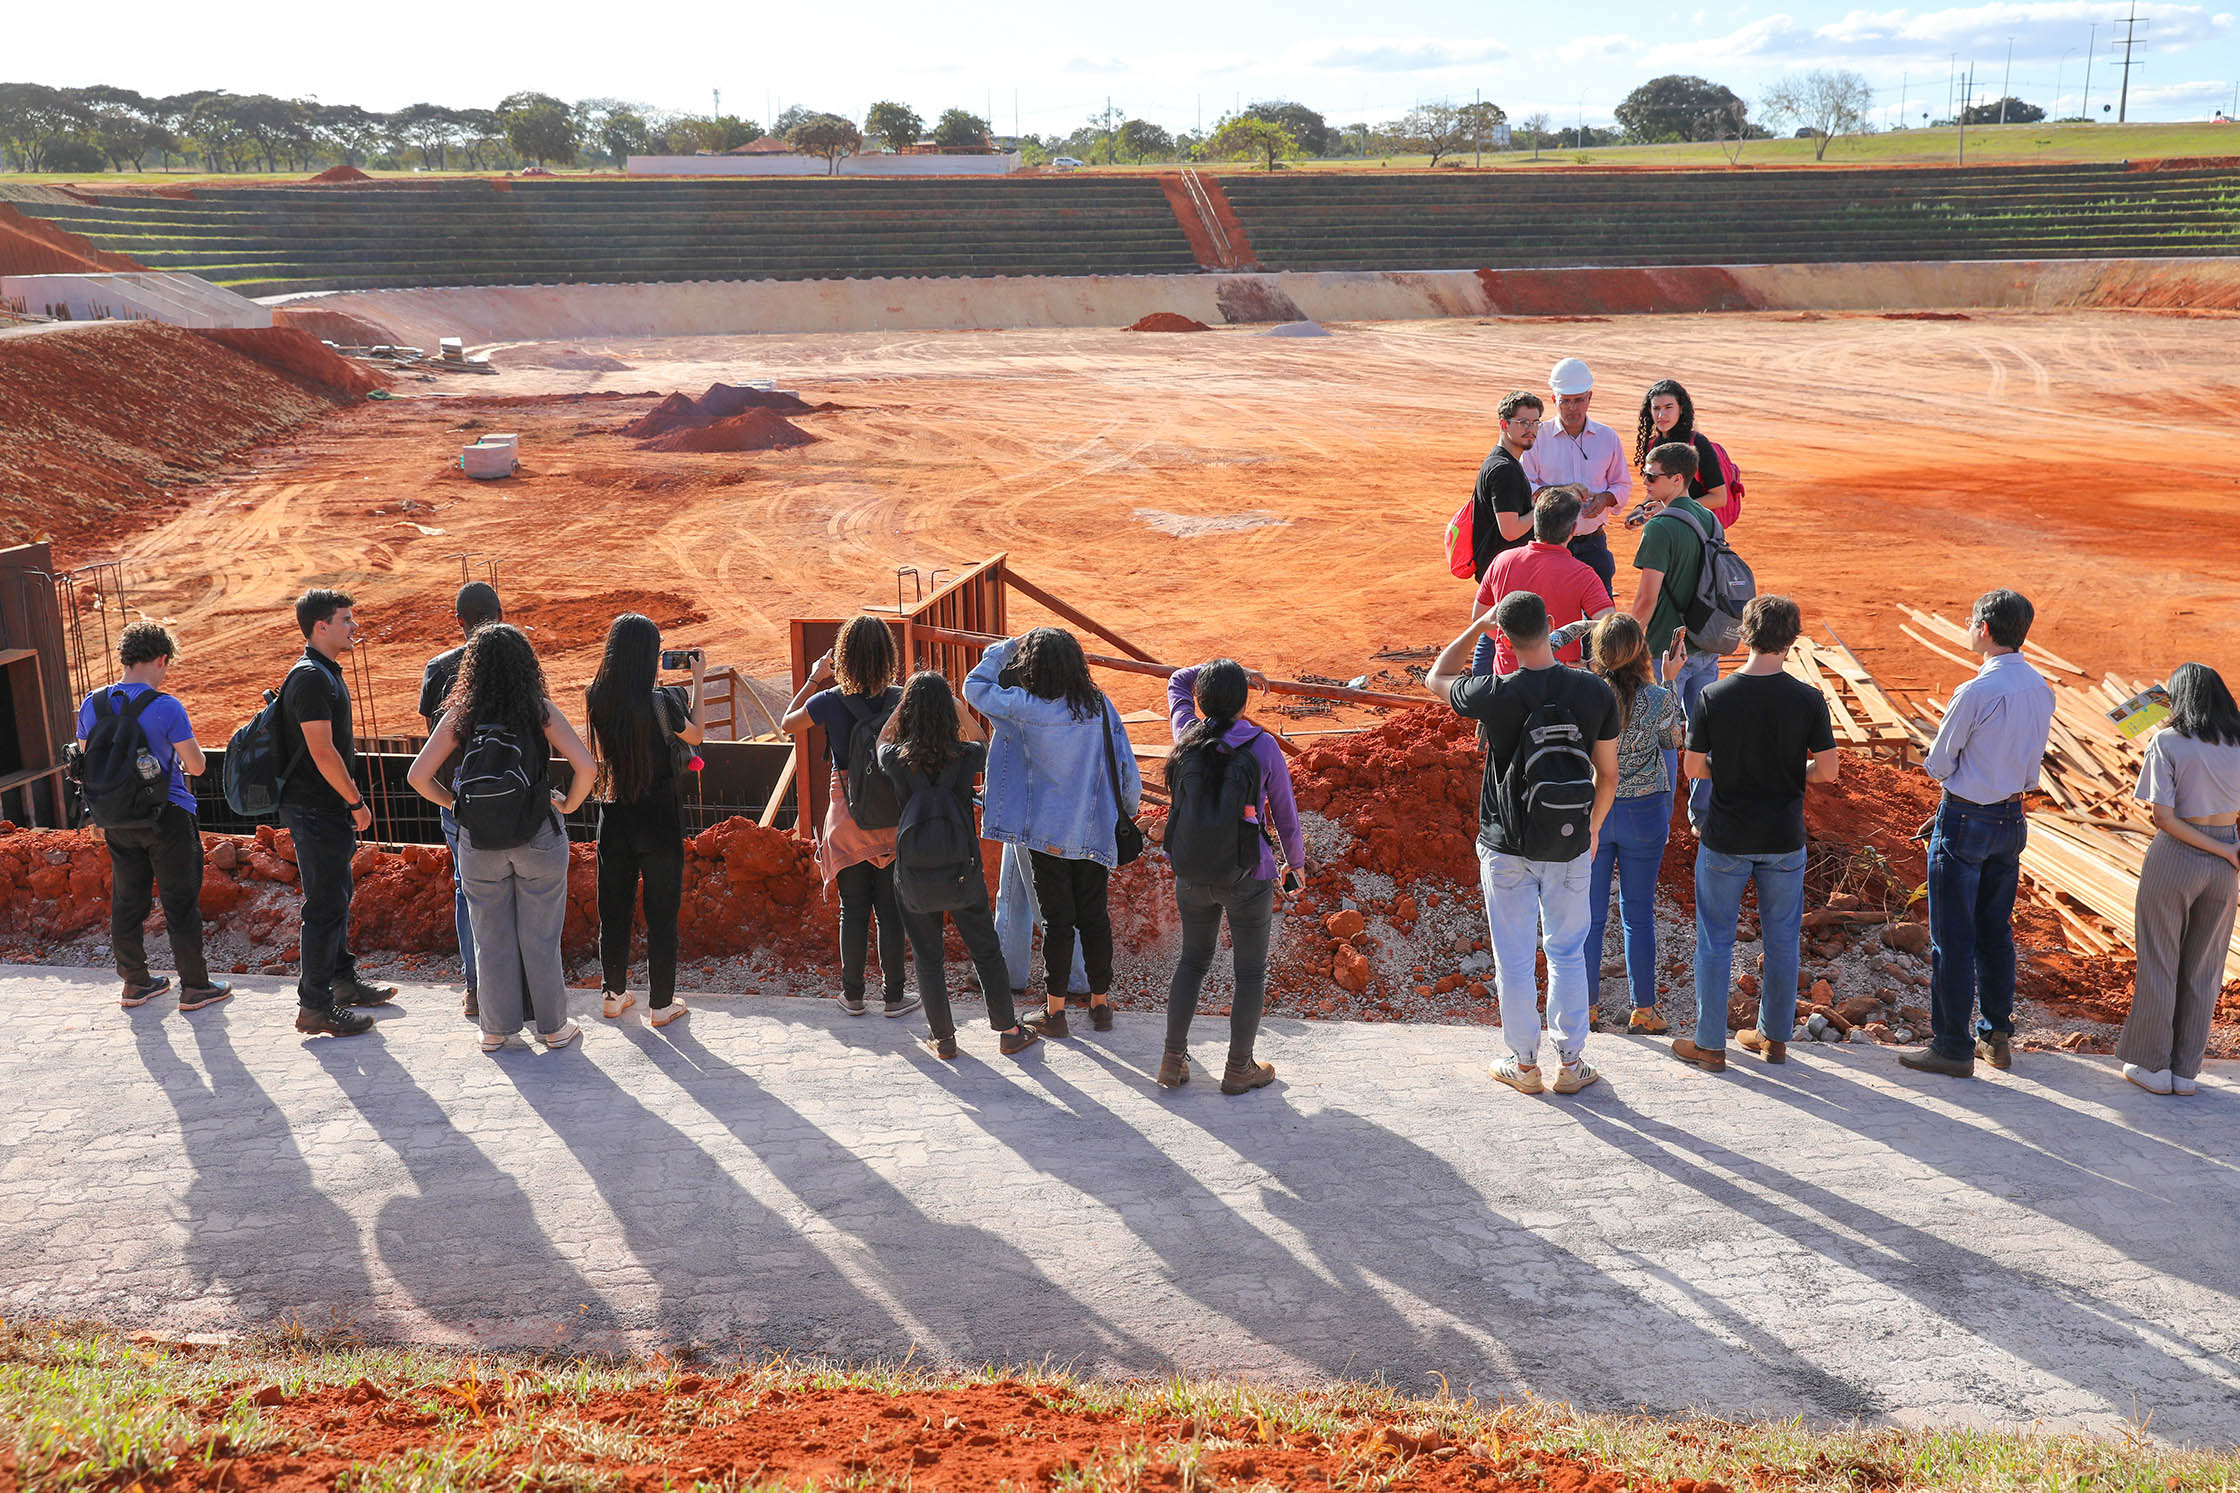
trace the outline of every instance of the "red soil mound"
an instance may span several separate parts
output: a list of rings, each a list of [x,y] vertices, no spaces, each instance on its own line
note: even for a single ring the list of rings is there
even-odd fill
[[[22,213],[6,202],[0,202],[0,274],[27,275],[139,269],[137,262],[126,256],[96,249],[86,238],[59,228],[47,220]]]
[[[1177,313],[1167,312],[1157,312],[1145,315],[1126,329],[1135,332],[1200,332],[1210,330],[1207,324]]]
[[[334,398],[197,333],[151,322],[89,324],[0,340],[0,410],[6,410],[7,439],[0,442],[0,543],[14,544],[45,534],[72,563],[159,519],[185,501],[173,489],[202,479],[234,453],[333,408]]]
[[[1370,731],[1311,748],[1293,762],[1295,791],[1300,808],[1323,813],[1349,830],[1357,841],[1351,856],[1356,864],[1410,882],[1430,880],[1464,888],[1476,885],[1479,872],[1474,848],[1483,759],[1471,723],[1446,710],[1427,708],[1401,713]]]
[[[619,427],[619,433],[630,438],[644,439],[662,435],[681,428],[694,428],[710,421],[700,414],[695,402],[690,396],[677,392],[666,396],[651,410]]]
[[[276,325],[296,328],[314,337],[343,346],[363,347],[394,344],[400,339],[390,330],[354,314],[320,308],[314,305],[299,307],[276,307],[274,313]]]
[[[813,405],[783,391],[750,389],[715,383],[697,400],[679,391],[666,396],[653,409],[619,427],[619,433],[635,439],[648,439],[679,431],[703,429],[755,409],[777,415],[804,415],[838,407],[830,404]],[[740,449],[729,447],[711,447],[702,449]],[[657,447],[648,449],[685,449]]]
[[[819,408],[788,392],[731,386],[718,382],[710,386],[694,404],[697,413],[717,418],[726,418],[740,414],[749,409],[762,409],[785,415],[809,414]]]
[[[197,334],[243,355],[308,388],[337,399],[358,399],[378,388],[387,387],[392,381],[369,366],[341,357],[308,332],[293,326],[278,325],[266,328],[197,329]]]
[[[791,448],[813,443],[819,438],[799,429],[780,416],[765,410],[750,410],[742,414],[694,428],[680,428],[641,444],[640,449],[667,452],[736,452]]]
[[[348,184],[368,182],[374,180],[369,174],[345,163],[336,165],[308,179],[310,184]]]

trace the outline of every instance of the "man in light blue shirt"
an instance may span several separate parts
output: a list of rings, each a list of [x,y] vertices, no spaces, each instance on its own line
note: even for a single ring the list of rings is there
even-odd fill
[[[1957,690],[1925,761],[1925,770],[1944,787],[1928,842],[1928,900],[1932,949],[1932,1041],[1929,1048],[1900,1056],[1902,1064],[1921,1071],[1971,1077],[1977,1056],[2000,1069],[2010,1068],[2015,967],[2012,914],[2026,830],[2022,794],[2037,785],[2055,706],[2053,687],[2019,654],[2035,613],[2026,597],[2001,588],[1978,598],[1971,615],[1969,643],[1985,660],[1977,675]],[[1980,1003],[1981,1026],[1971,1030],[1971,1017]]]

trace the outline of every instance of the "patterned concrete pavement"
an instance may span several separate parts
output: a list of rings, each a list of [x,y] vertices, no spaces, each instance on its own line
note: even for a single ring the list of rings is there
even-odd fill
[[[1596,1038],[1605,1081],[1576,1099],[1517,1097],[1485,1078],[1497,1031],[1275,1021],[1262,1040],[1279,1084],[1230,1100],[1204,1075],[1172,1095],[1151,1085],[1161,1034],[1147,1015],[1004,1061],[983,1026],[951,1067],[914,1046],[921,1019],[849,1018],[830,1002],[711,998],[666,1030],[587,1016],[576,1048],[480,1054],[448,991],[412,987],[367,1038],[304,1040],[283,981],[249,979],[233,1002],[185,1015],[168,999],[121,1011],[106,973],[0,966],[0,1311],[91,1315],[180,1333],[339,1315],[368,1335],[446,1343],[709,1348],[1064,1363],[1095,1372],[1367,1378],[1485,1396],[1528,1390],[1592,1406],[2114,1428],[2151,1412],[2154,1432],[2185,1441],[2240,1441],[2240,1071],[2214,1067],[2194,1100],[2157,1099],[2122,1083],[2107,1059],[2025,1055],[2015,1073],[1964,1084],[1906,1073],[1886,1049],[1812,1048],[1787,1064],[1703,1076],[1643,1040]],[[1200,1018],[1198,1058],[1219,1063],[1225,1022]]]

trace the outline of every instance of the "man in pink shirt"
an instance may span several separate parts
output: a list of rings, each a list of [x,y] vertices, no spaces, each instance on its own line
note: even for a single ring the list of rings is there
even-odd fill
[[[1513,592],[1530,592],[1542,598],[1552,631],[1585,620],[1597,619],[1614,609],[1612,595],[1598,574],[1567,547],[1582,506],[1583,494],[1574,486],[1544,489],[1534,501],[1532,541],[1497,556],[1476,596],[1480,615]],[[1515,672],[1521,665],[1506,635],[1497,633],[1481,641],[1473,662],[1473,672],[1484,672],[1487,661],[1498,675]],[[1556,648],[1558,661],[1575,665],[1581,660],[1581,645],[1573,640]]]
[[[1535,488],[1569,484],[1581,487],[1588,495],[1569,547],[1572,553],[1595,570],[1606,589],[1614,584],[1615,561],[1603,529],[1611,513],[1623,507],[1632,492],[1632,474],[1628,456],[1615,430],[1588,417],[1594,386],[1592,372],[1580,358],[1564,358],[1551,369],[1550,388],[1556,399],[1558,421],[1541,428],[1536,445],[1519,459]]]

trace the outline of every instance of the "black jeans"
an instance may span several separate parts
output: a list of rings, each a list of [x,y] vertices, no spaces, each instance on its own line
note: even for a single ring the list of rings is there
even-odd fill
[[[1070,981],[1076,936],[1079,940],[1091,996],[1106,994],[1112,982],[1113,944],[1108,901],[1109,869],[1094,860],[1061,858],[1033,850],[1030,854],[1037,897],[1044,923],[1044,950],[1049,994],[1062,1001]]]
[[[946,914],[955,924],[978,974],[987,1002],[991,1028],[1001,1033],[1017,1023],[1010,985],[994,925],[991,905],[984,898],[978,905]],[[904,920],[915,964],[919,992],[932,1034],[938,1038],[953,1037],[955,1030],[945,980],[942,913],[905,913]]]
[[[324,1012],[333,1009],[333,984],[356,979],[356,963],[346,941],[354,882],[351,867],[357,837],[348,811],[338,805],[309,807],[283,803],[279,813],[291,835],[303,894],[300,946],[299,1005]]]
[[[879,960],[885,997],[890,1001],[899,1000],[904,989],[905,929],[895,890],[893,863],[876,867],[866,861],[840,869],[835,880],[841,902],[840,937],[843,989],[851,998],[863,994],[871,923],[875,917],[879,942]]]
[[[1576,536],[1567,545],[1573,556],[1594,569],[1607,590],[1614,585],[1615,560],[1604,529],[1597,529],[1588,533]]]
[[[642,880],[651,1009],[664,1009],[673,1002],[684,862],[681,824],[673,796],[662,802],[658,796],[640,804],[603,804],[596,837],[597,896],[603,988],[618,993],[627,989],[634,916]]]
[[[1182,952],[1171,982],[1166,1043],[1167,1052],[1184,1053],[1202,985],[1215,954],[1222,915],[1228,915],[1234,957],[1235,993],[1232,1001],[1229,1064],[1238,1067],[1252,1062],[1257,1029],[1264,1005],[1275,883],[1242,871],[1232,884],[1177,881],[1174,892],[1183,930]]]
[[[154,890],[160,887],[173,961],[184,989],[205,989],[211,984],[204,954],[199,898],[204,874],[203,853],[196,816],[175,803],[166,803],[152,827],[110,830],[105,833],[112,869],[111,943],[117,971],[127,985],[145,986],[152,980],[146,961],[143,924],[154,901]]]

